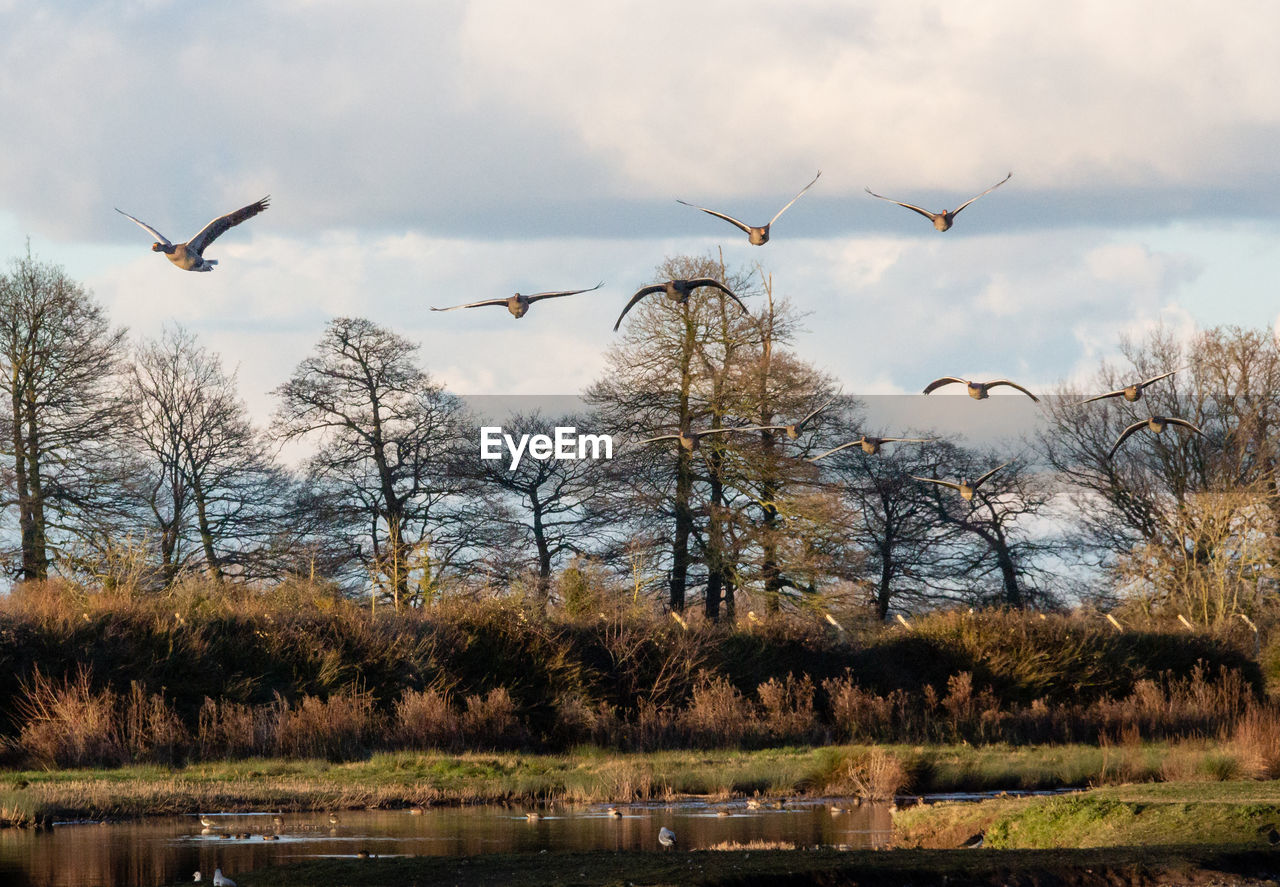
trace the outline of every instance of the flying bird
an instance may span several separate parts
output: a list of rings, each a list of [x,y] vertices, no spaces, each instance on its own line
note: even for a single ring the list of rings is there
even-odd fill
[[[986,399],[989,395],[989,389],[1000,386],[1006,386],[1014,388],[1030,397],[1034,402],[1039,402],[1039,399],[1024,387],[1006,379],[1002,379],[985,382],[974,382],[955,377],[942,377],[931,382],[924,388],[923,393],[927,395],[938,388],[950,384],[966,384],[968,395],[975,399]]]
[[[813,180],[792,198],[793,199],[781,208],[769,222],[762,226],[750,226],[726,214],[686,202],[677,198],[678,203],[697,209],[726,221],[737,227],[748,235],[750,244],[759,246],[769,242],[771,225],[801,196],[821,177],[820,170]]]
[[[431,307],[432,311],[450,311],[462,308],[468,308],[486,306],[505,306],[515,319],[519,319],[527,313],[532,303],[543,299],[563,297],[597,290],[604,284],[602,282],[592,288],[568,291],[553,291],[527,295],[518,293],[506,298],[497,298],[443,308]]]
[[[668,848],[673,847],[676,843],[676,836],[674,832],[663,825],[659,830],[658,839],[661,846]]]
[[[850,447],[860,446],[864,453],[871,455],[880,454],[883,444],[895,442],[930,442],[936,439],[922,439],[887,437],[873,437],[864,435],[858,439],[845,443],[811,458],[806,461],[814,462]]]
[[[677,433],[658,436],[639,441],[640,445],[665,440],[675,440],[679,442],[682,448],[690,452],[696,451],[702,438],[710,435],[737,432],[763,430],[761,426],[735,426],[696,431],[692,430],[688,432],[681,431]]]
[[[785,425],[778,425],[762,426],[762,429],[773,430],[780,430],[785,431],[788,438],[792,440],[798,439],[800,433],[804,426],[816,416],[825,410],[834,402],[835,398],[831,398],[799,420],[797,422]]]
[[[1135,402],[1141,398],[1145,388],[1153,383],[1175,374],[1178,370],[1174,370],[1116,390],[1080,401],[1078,405],[1082,405],[1091,402],[1108,398],[1123,396],[1126,401]]]
[[[932,212],[921,207],[889,198],[871,191],[869,187],[865,189],[871,196],[891,202],[920,214],[930,219],[936,229],[941,232],[946,231],[951,227],[955,218],[962,210],[975,201],[1011,179],[1011,171],[1004,179],[977,195],[964,202],[954,210],[944,210],[940,212]]]
[[[1155,433],[1162,433],[1167,426],[1172,425],[1186,428],[1198,435],[1203,435],[1202,431],[1192,423],[1181,418],[1171,417],[1152,416],[1147,419],[1136,422],[1125,429],[1118,438],[1108,454],[1108,459],[1112,458],[1118,449],[1128,437],[1145,427]]]
[[[713,287],[721,290],[739,304],[743,311],[748,312],[740,298],[722,283],[712,278],[705,278],[673,279],[663,283],[650,285],[642,288],[633,295],[621,313],[613,329],[616,332],[625,316],[635,304],[648,295],[661,292],[674,302],[682,304],[687,302],[695,289],[706,287]]]
[[[153,252],[163,252],[172,263],[183,270],[205,272],[212,271],[218,260],[203,258],[203,252],[214,240],[231,228],[257,215],[269,206],[269,195],[254,203],[212,220],[196,235],[185,243],[174,244],[154,228],[131,215],[117,208],[117,212],[121,213],[157,238],[152,247]]]
[[[952,488],[958,491],[965,501],[972,501],[979,487],[997,472],[1010,464],[1006,462],[983,475],[976,480],[971,482],[963,478],[958,482],[949,481],[912,475],[913,479],[924,482],[932,483]]]

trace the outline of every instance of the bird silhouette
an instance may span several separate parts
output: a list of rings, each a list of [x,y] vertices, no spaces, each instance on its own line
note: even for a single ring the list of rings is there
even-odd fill
[[[622,320],[635,304],[648,295],[660,292],[664,293],[671,301],[682,304],[687,302],[695,289],[706,287],[713,287],[721,290],[739,304],[743,311],[747,313],[747,308],[738,296],[722,283],[711,277],[687,279],[673,279],[662,283],[650,285],[642,288],[633,295],[621,313],[613,328],[615,332],[619,329]]]
[[[817,415],[824,411],[834,402],[835,398],[831,398],[796,422],[791,424],[783,425],[774,425],[762,426],[762,430],[781,430],[786,432],[788,439],[794,440],[798,439],[800,433],[804,426]]]
[[[763,430],[761,426],[734,426],[696,431],[692,430],[687,432],[681,431],[677,433],[658,436],[639,441],[639,445],[666,440],[678,440],[682,448],[690,452],[697,450],[702,438],[711,435],[736,432]]]
[[[1144,427],[1157,434],[1162,433],[1167,426],[1172,425],[1186,428],[1198,435],[1203,435],[1203,431],[1188,421],[1180,418],[1172,417],[1152,416],[1147,419],[1136,422],[1124,429],[1108,453],[1108,459],[1111,459],[1126,439]]]
[[[931,442],[936,438],[924,439],[885,437],[873,437],[865,435],[857,439],[838,446],[811,458],[806,461],[814,462],[850,447],[860,446],[864,453],[871,455],[879,454],[884,444],[895,442]]]
[[[1141,398],[1145,388],[1153,383],[1173,375],[1178,371],[1174,370],[1128,386],[1100,395],[1095,396],[1079,402],[1080,405],[1104,399],[1116,397],[1123,397],[1126,401],[1135,402]]]
[[[203,272],[212,271],[218,260],[204,259],[203,252],[214,240],[230,228],[252,218],[269,207],[269,196],[211,221],[196,235],[187,242],[174,244],[154,228],[120,209],[116,210],[152,234],[157,240],[152,247],[153,252],[163,252],[172,263],[183,270]]]
[[[486,306],[505,306],[515,319],[519,319],[527,313],[531,304],[544,299],[563,297],[597,290],[604,284],[602,282],[591,288],[567,291],[552,291],[528,295],[517,293],[507,298],[496,298],[443,308],[432,307],[431,311],[445,312],[459,309]]]
[[[889,198],[871,191],[869,187],[865,189],[871,196],[891,202],[920,214],[930,219],[936,230],[943,232],[952,227],[955,217],[970,204],[1006,182],[1011,178],[1011,171],[1004,179],[977,195],[969,199],[953,210],[945,210],[938,212],[933,212],[918,206]]]
[[[747,234],[750,244],[759,246],[769,242],[771,225],[822,176],[819,170],[814,179],[799,192],[784,206],[775,215],[769,222],[762,226],[750,226],[733,217],[723,213],[693,204],[677,198],[677,202],[704,212],[729,222]]]
[[[966,384],[968,395],[975,399],[985,399],[989,397],[989,389],[1001,386],[1006,386],[1014,388],[1030,397],[1034,402],[1040,402],[1038,398],[1023,386],[1006,379],[1001,379],[984,382],[976,382],[954,377],[941,377],[928,384],[923,390],[923,394],[929,394],[938,388],[950,384]]]
[[[972,501],[979,487],[983,484],[993,475],[1010,463],[1005,463],[987,472],[976,480],[971,482],[963,477],[957,482],[912,475],[913,479],[924,482],[932,483],[948,487],[957,490],[965,501]]]

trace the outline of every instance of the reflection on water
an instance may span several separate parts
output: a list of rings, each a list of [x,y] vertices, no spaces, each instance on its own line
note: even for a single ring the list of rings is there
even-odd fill
[[[863,848],[887,845],[892,825],[887,806],[868,804],[857,807],[838,801],[795,803],[781,808],[751,809],[741,801],[721,804],[693,803],[622,805],[616,817],[603,805],[558,805],[542,810],[540,819],[528,820],[524,810],[495,806],[427,809],[421,816],[404,811],[343,811],[335,827],[326,813],[286,814],[278,827],[269,814],[212,815],[213,828],[203,828],[196,816],[160,818],[120,824],[65,824],[48,831],[0,829],[0,883],[36,887],[84,887],[122,883],[142,887],[189,882],[194,871],[203,871],[207,882],[216,866],[231,875],[279,863],[320,856],[397,855],[473,855],[485,853],[585,850],[658,849],[657,832],[662,825],[676,831],[681,849],[704,849],[720,843],[756,841]]]

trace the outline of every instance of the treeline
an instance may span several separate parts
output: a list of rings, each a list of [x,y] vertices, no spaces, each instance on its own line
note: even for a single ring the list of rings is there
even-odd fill
[[[732,272],[705,258],[673,258],[656,270],[658,278],[716,277],[754,306],[748,314],[716,289],[681,303],[655,298],[640,303],[606,352],[606,371],[583,391],[592,417],[532,414],[502,421],[513,433],[546,433],[560,424],[616,435],[613,460],[491,462],[478,458],[481,421],[427,372],[413,342],[364,318],[335,318],[275,393],[277,408],[269,427],[255,427],[221,359],[178,326],[156,340],[130,341],[89,294],[59,268],[27,255],[0,276],[1,378],[7,562],[13,577],[28,582],[61,576],[86,585],[163,591],[196,574],[220,586],[272,586],[300,577],[326,581],[376,607],[414,608],[454,595],[515,594],[580,612],[592,586],[617,579],[680,614],[695,600],[708,620],[741,619],[740,598],[763,613],[794,605],[825,615],[913,613],[941,605],[1052,607],[1081,598],[1136,614],[1207,625],[1264,615],[1275,582],[1280,509],[1275,483],[1280,397],[1280,352],[1272,332],[1214,329],[1185,344],[1160,331],[1125,348],[1126,366],[1099,368],[1098,391],[1178,368],[1134,405],[1116,399],[1080,407],[1074,391],[1046,400],[1044,432],[1016,452],[987,452],[940,439],[927,428],[868,428],[864,406],[794,351],[799,317],[760,273]],[[1202,428],[1205,436],[1139,434],[1112,460],[1107,455],[1121,428],[1150,414],[1181,416]],[[927,442],[887,444],[877,455],[852,447],[813,463],[808,459],[862,435],[919,437]],[[1007,462],[972,501],[918,478],[969,479]],[[694,446],[645,438],[748,426],[755,430],[706,435]],[[285,443],[307,456],[299,466],[284,465],[276,454]]]
[[[843,741],[928,742],[1113,742],[1129,737],[1216,737],[1262,700],[1262,674],[1235,638],[1180,633],[1116,632],[1096,620],[1059,616],[1041,619],[1008,612],[938,614],[918,620],[911,630],[868,622],[851,634],[787,613],[745,622],[735,631],[697,619],[686,628],[616,588],[583,617],[552,616],[510,601],[451,602],[376,616],[324,586],[293,582],[268,591],[220,588],[206,580],[184,583],[169,596],[87,593],[69,584],[25,584],[0,607],[0,668],[12,678],[0,688],[0,750],[9,765],[74,765],[280,755],[351,759],[382,749],[567,750],[581,744],[636,750]]]

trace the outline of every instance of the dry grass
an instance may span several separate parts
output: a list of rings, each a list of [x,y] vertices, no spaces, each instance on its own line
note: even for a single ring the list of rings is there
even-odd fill
[[[1229,739],[1228,746],[1240,760],[1241,770],[1250,777],[1256,779],[1280,779],[1280,713],[1274,708],[1252,707],[1239,718]]]

